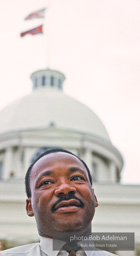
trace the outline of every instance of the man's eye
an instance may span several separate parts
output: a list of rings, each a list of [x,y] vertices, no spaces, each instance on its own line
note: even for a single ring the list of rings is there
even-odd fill
[[[75,181],[86,180],[81,176],[77,175],[75,176],[74,176],[70,179]]]
[[[41,186],[46,185],[50,185],[54,183],[52,180],[47,180],[43,181],[40,185]]]

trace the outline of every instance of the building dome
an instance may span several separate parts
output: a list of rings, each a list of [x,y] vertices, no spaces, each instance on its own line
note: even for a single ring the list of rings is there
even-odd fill
[[[53,86],[38,86],[34,86],[34,89],[32,93],[9,105],[0,112],[0,123],[1,121],[0,130],[0,134],[13,132],[18,131],[32,130],[48,128],[48,127],[53,126],[60,129],[67,130],[89,134],[110,142],[109,136],[103,124],[96,114],[86,106],[82,104],[76,100],[70,97],[62,92],[62,88]],[[38,70],[35,74],[34,72],[32,76],[34,82],[34,73],[37,78],[37,74],[43,72]]]
[[[25,171],[38,151],[51,147],[59,147],[68,149],[82,158],[88,165],[94,177],[94,181],[101,182],[119,182],[120,178],[120,174],[123,164],[123,160],[120,153],[112,144],[108,134],[103,124],[96,114],[86,106],[78,101],[63,93],[63,82],[65,78],[63,74],[55,70],[46,69],[34,72],[31,76],[33,84],[33,92],[9,105],[0,112],[0,179],[6,179],[9,177],[24,177]]]

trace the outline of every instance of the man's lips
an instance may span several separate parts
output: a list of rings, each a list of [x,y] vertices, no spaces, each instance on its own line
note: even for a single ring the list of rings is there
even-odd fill
[[[67,210],[70,206],[71,208],[74,207],[79,207],[83,208],[84,207],[84,203],[79,199],[78,200],[76,199],[70,199],[68,200],[62,200],[54,204],[52,208],[52,212],[53,212],[61,208],[67,208]]]
[[[81,207],[81,206],[80,202],[74,199],[69,199],[71,200],[63,201],[57,204],[54,210],[56,210],[62,207],[74,206]]]

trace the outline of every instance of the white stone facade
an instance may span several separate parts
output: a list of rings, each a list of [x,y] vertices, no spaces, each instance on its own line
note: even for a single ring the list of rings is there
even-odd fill
[[[123,163],[121,156],[117,149],[109,143],[105,141],[101,141],[97,138],[91,135],[86,135],[82,133],[65,131],[61,129],[51,128],[51,127],[45,130],[33,131],[21,131],[10,134],[3,135],[1,141],[0,146],[1,152],[0,157],[0,161],[3,162],[3,173],[2,178],[5,179],[9,178],[13,176],[16,178],[23,178],[27,169],[31,162],[31,160],[37,151],[42,148],[51,147],[60,147],[65,148],[75,153],[79,156],[86,162],[90,169],[93,176],[96,175],[96,182],[110,182],[110,183],[119,181],[118,177],[122,167]]]

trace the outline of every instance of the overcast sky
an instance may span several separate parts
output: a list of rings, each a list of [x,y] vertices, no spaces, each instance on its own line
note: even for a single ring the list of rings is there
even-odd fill
[[[0,110],[8,104],[19,98],[31,92],[32,86],[30,79],[30,74],[39,69],[48,67],[62,71],[66,77],[64,92],[85,104],[89,107],[100,117],[109,133],[112,142],[121,152],[125,162],[122,177],[122,183],[140,183],[140,155],[139,151],[140,139],[140,36],[140,1],[134,0],[50,0],[50,8],[46,12],[44,35],[28,36],[21,38],[19,33],[39,25],[42,23],[42,19],[25,21],[24,18],[30,13],[47,6],[47,0],[11,0],[4,0],[1,2],[0,15],[0,65],[1,70],[0,75]]]

